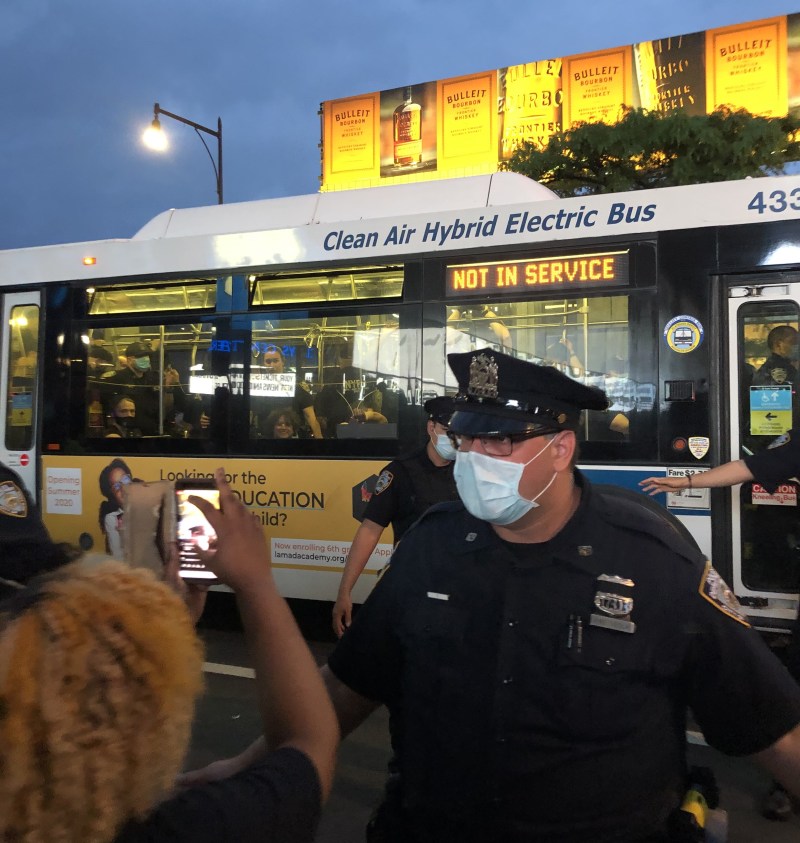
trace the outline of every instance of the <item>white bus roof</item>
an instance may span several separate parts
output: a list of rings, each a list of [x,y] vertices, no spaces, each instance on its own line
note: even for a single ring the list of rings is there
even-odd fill
[[[274,267],[284,269],[337,262],[341,265],[392,265],[414,256],[434,253],[456,257],[462,250],[484,248],[498,254],[509,247],[546,247],[555,253],[571,241],[652,236],[662,231],[800,220],[800,176],[771,177],[561,199],[540,185],[516,174],[500,173],[492,175],[173,211],[159,215],[129,240],[109,240],[0,251],[0,287],[43,284],[60,281],[96,282],[153,276],[194,276],[256,271]],[[800,263],[800,251],[791,240],[765,258],[768,264]],[[95,264],[84,266],[86,256],[96,259]]]
[[[230,204],[218,206],[168,210],[155,217],[134,235],[135,240],[156,238],[222,234],[292,228],[308,225],[413,215],[422,212],[447,211],[523,203],[559,198],[550,189],[520,174],[508,172],[499,172],[493,174],[355,190],[347,190]]]

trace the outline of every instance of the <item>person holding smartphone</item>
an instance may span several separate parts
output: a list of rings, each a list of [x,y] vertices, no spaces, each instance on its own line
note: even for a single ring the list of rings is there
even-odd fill
[[[188,744],[195,698],[201,687],[202,650],[185,607],[172,589],[149,573],[114,561],[88,565],[79,561],[36,581],[0,605],[0,695],[5,703],[0,725],[0,757],[8,764],[0,781],[0,839],[72,840],[90,843],[261,841],[268,838],[289,843],[311,843],[332,779],[339,729],[317,666],[275,584],[262,526],[233,494],[222,470],[216,471],[222,509],[195,495],[191,499],[217,533],[216,549],[201,552],[203,562],[236,592],[244,628],[255,659],[256,683],[265,744],[270,748],[256,763],[225,780],[170,793]]]

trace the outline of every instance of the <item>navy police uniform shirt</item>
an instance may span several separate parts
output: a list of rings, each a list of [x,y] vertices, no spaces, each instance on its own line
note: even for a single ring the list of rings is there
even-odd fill
[[[750,754],[766,748],[800,723],[800,690],[739,611],[721,579],[695,549],[635,505],[613,506],[575,472],[582,489],[581,503],[569,523],[549,542],[533,545],[508,543],[456,502],[433,507],[410,531],[394,553],[393,562],[329,659],[330,670],[353,691],[389,706],[405,811],[415,842],[501,840],[505,843],[659,840],[684,791],[686,710],[689,705],[709,744],[728,754]],[[595,624],[596,601],[630,614]]]
[[[444,466],[437,466],[429,459],[426,446],[409,455],[392,461],[381,471],[372,496],[364,512],[364,517],[384,527],[392,524],[396,544],[408,528],[431,506],[439,502],[459,500],[453,474],[453,461]]]
[[[771,442],[767,448],[754,454],[744,457],[744,461],[757,483],[763,486],[770,494],[774,494],[778,487],[788,479],[800,476],[800,428],[794,428]]]

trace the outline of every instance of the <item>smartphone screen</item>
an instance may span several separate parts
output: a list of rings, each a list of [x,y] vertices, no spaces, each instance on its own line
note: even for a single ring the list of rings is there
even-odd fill
[[[200,497],[212,503],[215,507],[219,508],[219,491],[215,488],[180,487],[176,488],[178,524],[178,543],[180,563],[179,573],[182,578],[209,581],[217,581],[217,576],[203,565],[197,549],[207,550],[212,539],[217,538],[214,530],[201,511],[187,499],[191,496]]]

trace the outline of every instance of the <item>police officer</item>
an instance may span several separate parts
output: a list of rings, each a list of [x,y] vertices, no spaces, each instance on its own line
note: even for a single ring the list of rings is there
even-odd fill
[[[770,355],[754,375],[752,384],[759,385],[774,385],[791,384],[796,387],[800,378],[797,367],[798,331],[790,325],[779,325],[770,331],[767,338],[767,343]]]
[[[372,496],[364,512],[363,520],[354,537],[344,568],[335,604],[332,611],[334,632],[340,637],[352,621],[352,590],[377,544],[384,529],[391,523],[396,544],[410,526],[433,504],[443,501],[458,500],[458,495],[453,477],[453,464],[455,450],[447,435],[449,419],[453,410],[452,398],[438,396],[427,400],[423,406],[428,415],[426,429],[428,440],[424,446],[405,457],[392,461],[381,471]]]
[[[726,753],[751,755],[795,792],[800,792],[800,690],[745,619],[729,589],[704,558],[634,504],[619,504],[597,493],[576,468],[576,434],[582,409],[605,410],[606,396],[547,367],[540,367],[488,349],[448,356],[460,387],[449,435],[459,445],[454,473],[461,501],[430,508],[398,545],[391,564],[323,669],[345,735],[381,702],[389,707],[400,788],[396,793],[396,839],[405,842],[666,841],[670,814],[679,807],[685,784],[685,715],[689,705],[710,744]]]

